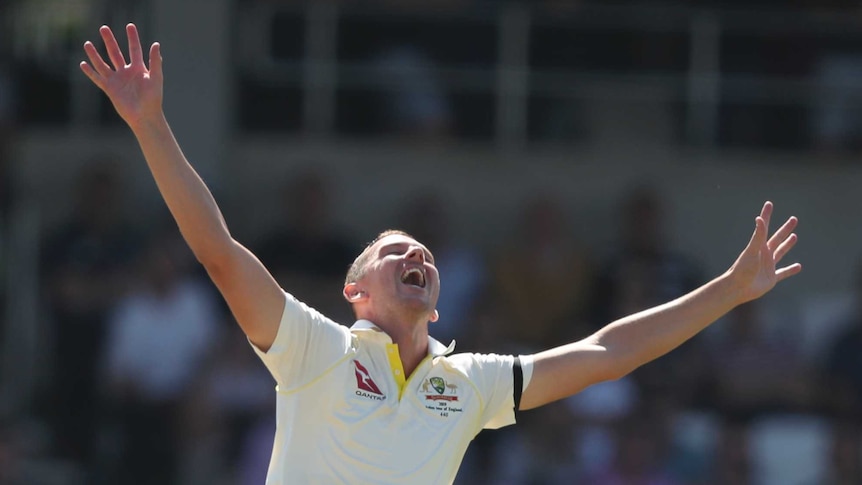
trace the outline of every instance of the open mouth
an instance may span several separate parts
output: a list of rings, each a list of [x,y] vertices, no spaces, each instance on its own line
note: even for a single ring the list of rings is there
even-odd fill
[[[413,267],[414,268],[409,268],[404,271],[401,276],[401,282],[405,284],[421,288],[425,288],[426,284],[425,274],[421,269]]]

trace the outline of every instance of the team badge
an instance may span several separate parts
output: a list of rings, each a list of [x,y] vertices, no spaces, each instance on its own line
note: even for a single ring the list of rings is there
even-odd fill
[[[425,379],[420,386],[420,393],[425,395],[425,408],[433,412],[438,413],[440,417],[448,418],[463,412],[459,398],[460,391],[458,385],[451,382],[447,382],[444,378],[436,376]]]
[[[431,385],[439,394],[443,394],[445,391],[445,380],[440,377],[430,377],[429,381]]]
[[[452,383],[448,383],[441,377],[434,376],[427,379],[422,384],[421,389],[425,396],[426,400],[453,401],[458,401],[458,386]]]

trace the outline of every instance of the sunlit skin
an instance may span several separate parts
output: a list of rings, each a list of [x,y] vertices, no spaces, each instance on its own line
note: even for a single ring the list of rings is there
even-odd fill
[[[367,264],[365,274],[356,282],[345,285],[343,293],[348,302],[352,304],[357,318],[371,321],[387,333],[398,346],[405,372],[408,376],[428,353],[428,324],[438,319],[436,304],[439,296],[440,278],[431,253],[424,245],[409,237],[397,233],[382,238],[370,248],[372,256]],[[420,287],[402,282],[402,275],[411,268],[420,269],[424,275],[425,285]]]
[[[802,271],[801,263],[793,263],[783,267],[778,265],[799,240],[794,232],[798,222],[797,217],[790,217],[770,237],[769,226],[774,208],[772,202],[766,201],[755,221],[755,229],[746,247],[727,271],[699,288],[677,299],[614,321],[585,339],[536,354],[533,378],[522,396],[521,409],[531,409],[577,393],[592,384],[623,377],[642,365],[664,355],[689,339],[737,306],[760,297],[770,291],[778,283]]]
[[[128,62],[109,27],[99,29],[110,63],[105,61],[91,42],[83,44],[89,62],[81,62],[82,72],[109,97],[114,107],[134,133],[161,194],[178,225],[182,235],[227,302],[234,316],[250,341],[265,353],[274,343],[285,304],[284,291],[256,257],[232,237],[212,194],[185,158],[164,116],[162,59],[158,42],[151,45],[147,64],[135,25],[127,24]],[[535,354],[532,377],[522,396],[521,409],[534,408],[574,394],[590,385],[623,376],[676,348],[737,306],[766,294],[779,282],[801,272],[801,264],[778,265],[796,243],[797,218],[791,216],[770,236],[769,227],[774,205],[767,201],[756,218],[753,236],[729,269],[699,288],[675,300],[614,321],[587,338]],[[410,237],[392,234],[375,243],[364,275],[344,287],[344,297],[353,305],[357,318],[371,321],[388,334],[399,347],[403,368],[409,376],[428,353],[428,324],[438,318],[436,308],[441,280],[428,249]],[[406,270],[419,269],[425,284],[414,284],[420,280],[401,281]],[[706,218],[697,224],[710,224]]]

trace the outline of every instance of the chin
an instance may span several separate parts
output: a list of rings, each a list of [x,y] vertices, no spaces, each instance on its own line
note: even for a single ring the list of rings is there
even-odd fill
[[[401,306],[405,311],[417,316],[424,314],[430,315],[433,314],[434,307],[429,305],[428,301],[416,299],[411,299],[409,300],[402,300],[402,304]]]

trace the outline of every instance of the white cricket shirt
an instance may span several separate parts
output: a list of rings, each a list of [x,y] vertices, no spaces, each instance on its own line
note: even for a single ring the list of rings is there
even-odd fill
[[[451,354],[455,343],[447,347],[432,338],[429,343],[429,354],[406,381],[397,347],[386,334],[368,321],[359,320],[350,329],[337,324],[286,293],[286,305],[274,344],[266,353],[254,348],[277,381],[277,423],[274,446],[266,483],[270,485],[295,484],[443,484],[453,482],[468,444],[482,428],[497,428],[514,423],[513,373],[514,357],[489,354]],[[525,387],[530,373],[525,369]]]

